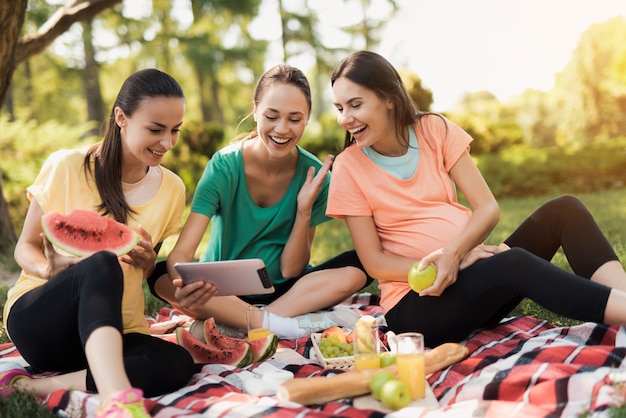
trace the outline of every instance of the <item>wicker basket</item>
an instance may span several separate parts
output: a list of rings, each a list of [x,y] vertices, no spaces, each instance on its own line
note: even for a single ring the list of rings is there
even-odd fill
[[[346,370],[350,370],[354,368],[354,356],[348,356],[331,358],[327,358],[323,356],[319,347],[319,342],[321,338],[321,333],[311,333],[311,338],[317,359],[320,364],[325,368],[334,369]]]

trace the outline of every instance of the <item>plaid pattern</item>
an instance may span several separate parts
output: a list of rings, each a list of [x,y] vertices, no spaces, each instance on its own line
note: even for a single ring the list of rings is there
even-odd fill
[[[589,323],[567,328],[557,328],[549,323],[525,316],[504,320],[495,328],[479,331],[464,342],[470,350],[469,358],[430,376],[428,380],[440,404],[440,409],[407,408],[389,415],[393,417],[482,417],[486,418],[517,417],[575,417],[586,411],[593,411],[593,417],[608,417],[607,407],[623,401],[623,393],[618,393],[613,384],[618,379],[626,380],[626,347],[615,347],[616,334],[619,328]],[[198,366],[197,372],[187,386],[175,392],[147,400],[147,407],[152,416],[159,418],[198,417],[239,417],[260,416],[272,418],[343,417],[366,418],[383,417],[382,412],[355,408],[349,399],[318,405],[304,406],[293,403],[280,403],[272,396],[255,396],[244,393],[243,382],[246,375],[255,371],[278,369],[291,371],[299,378],[337,373],[342,371],[326,370],[307,359],[313,356],[312,345],[309,336],[294,340],[281,340],[280,347],[293,349],[306,359],[285,361],[276,358],[241,369],[217,364]],[[94,417],[98,403],[97,395],[76,391],[58,391],[41,400],[62,416]],[[189,319],[170,309],[162,309],[158,317],[149,319],[164,338],[170,338],[174,329],[187,323]],[[364,294],[343,302],[363,314],[382,315],[376,299]],[[0,357],[13,357],[19,355],[11,344],[0,345]]]

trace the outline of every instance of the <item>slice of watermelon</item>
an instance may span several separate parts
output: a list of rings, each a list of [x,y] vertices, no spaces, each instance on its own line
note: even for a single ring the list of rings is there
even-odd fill
[[[179,326],[176,330],[176,336],[178,344],[185,348],[189,352],[196,363],[205,364],[222,364],[231,365],[237,367],[244,367],[251,364],[254,355],[249,344],[240,344],[230,349],[222,349],[206,344],[195,337],[185,328]]]
[[[49,241],[58,248],[77,256],[87,256],[99,251],[108,250],[119,256],[127,253],[133,249],[140,240],[140,235],[127,226],[109,218],[104,217],[94,211],[78,209],[74,209],[65,215],[52,211],[45,213],[41,219],[42,228]]]
[[[223,348],[228,349],[243,343],[247,344],[247,340],[239,338],[231,337],[220,333],[213,317],[210,317],[204,321],[203,332],[204,341],[209,345],[219,348]]]
[[[204,341],[210,346],[220,349],[230,349],[241,344],[249,344],[254,355],[252,362],[257,362],[262,361],[274,355],[277,350],[278,344],[278,337],[274,334],[270,334],[263,338],[251,341],[246,339],[231,337],[221,334],[218,330],[214,318],[211,317],[204,321]]]
[[[271,357],[276,353],[278,346],[278,336],[272,333],[265,337],[247,342],[251,347],[254,354],[254,358],[253,362],[259,362],[267,359]]]

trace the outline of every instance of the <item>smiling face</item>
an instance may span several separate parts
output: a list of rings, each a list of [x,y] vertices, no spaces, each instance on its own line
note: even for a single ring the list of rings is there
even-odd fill
[[[253,112],[254,118],[257,123],[257,129],[258,135],[270,155],[277,157],[288,155],[295,147],[303,135],[309,116],[309,106],[305,96],[300,88],[291,84],[283,83],[275,83],[265,89],[259,101],[254,105]]]
[[[185,107],[185,98],[159,96],[161,97],[148,97],[142,100],[140,104],[131,116],[126,115],[119,106],[114,109],[116,122],[120,129],[124,168],[156,166],[160,164],[164,156],[175,144],[178,140],[180,128],[182,124]]]
[[[396,131],[394,126],[393,107],[391,101],[381,98],[372,90],[353,82],[345,77],[339,77],[332,86],[333,102],[337,110],[337,119],[339,124],[351,134],[359,147],[371,147],[380,154],[392,156],[401,155],[405,152],[398,150],[399,143],[396,138]]]

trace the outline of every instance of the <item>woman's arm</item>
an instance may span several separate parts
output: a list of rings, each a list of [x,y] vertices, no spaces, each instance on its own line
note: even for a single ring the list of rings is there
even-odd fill
[[[281,255],[281,273],[283,277],[290,278],[298,276],[303,270],[309,262],[310,258],[312,245],[315,234],[315,227],[310,227],[313,206],[327,176],[334,157],[329,154],[318,172],[315,176],[314,168],[310,167],[307,173],[307,177],[297,196],[297,214],[290,235]]]
[[[24,223],[23,228],[14,251],[14,257],[18,265],[28,274],[48,280],[75,263],[79,262],[83,258],[79,257],[61,255],[55,251],[51,243],[45,237],[41,225],[41,218],[44,213],[37,200],[33,198],[30,203]]]
[[[449,172],[457,185],[466,198],[472,210],[472,214],[466,226],[460,235],[441,249],[430,254],[422,259],[422,268],[431,263],[438,269],[437,278],[433,286],[419,293],[423,295],[439,296],[445,289],[456,281],[461,261],[467,253],[485,240],[497,224],[499,217],[499,208],[496,200],[480,172],[468,153],[466,151]]]
[[[373,218],[369,216],[345,216],[345,220],[357,254],[365,269],[370,276],[378,279],[392,281],[402,281],[406,282],[409,269],[417,260],[386,253],[383,252],[382,247]]]
[[[169,281],[159,280],[158,290],[159,296],[167,300],[176,308],[193,317],[204,317],[204,308],[206,304],[216,293],[217,289],[213,284],[201,281],[197,281],[184,286],[181,278],[173,266],[178,262],[188,262],[193,260],[196,251],[210,222],[210,218],[199,213],[191,212],[175,245],[167,258],[167,266]]]

